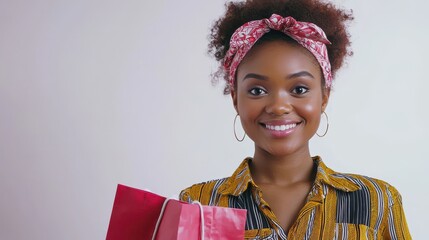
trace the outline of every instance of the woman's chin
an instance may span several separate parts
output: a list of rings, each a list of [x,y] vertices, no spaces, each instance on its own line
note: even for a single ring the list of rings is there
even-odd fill
[[[295,155],[295,154],[303,152],[301,151],[304,149],[296,146],[280,146],[272,145],[266,148],[262,148],[263,152],[264,152],[272,157],[279,158]]]

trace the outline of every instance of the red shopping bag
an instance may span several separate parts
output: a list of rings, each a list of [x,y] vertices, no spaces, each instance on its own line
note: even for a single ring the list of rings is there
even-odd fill
[[[211,206],[202,206],[197,201],[197,204],[191,204],[169,199],[166,203],[161,212],[159,220],[154,235],[152,239],[161,240],[240,240],[244,239],[244,232],[246,217],[246,210]]]
[[[150,192],[129,187],[122,185],[118,185],[106,239],[109,240],[151,240],[156,235],[156,240],[232,240],[244,238],[244,230],[246,218],[246,210],[189,204],[181,201],[168,199]],[[155,227],[158,223],[158,230],[155,234]]]
[[[158,218],[163,204],[166,198],[153,193],[119,184],[117,189],[112,212],[106,239],[109,240],[117,240],[121,239],[132,240],[146,240],[151,239]]]

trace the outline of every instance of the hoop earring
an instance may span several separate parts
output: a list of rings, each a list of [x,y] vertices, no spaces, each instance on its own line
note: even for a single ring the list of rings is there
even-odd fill
[[[237,136],[236,129],[235,125],[236,127],[236,122],[238,116],[239,116],[238,112],[234,119],[233,129],[234,131],[234,135],[237,141],[241,142],[245,139],[246,135],[246,133],[244,133],[244,135],[240,140]]]
[[[327,124],[326,123],[326,128],[325,132],[321,135],[318,134],[316,130],[316,135],[320,137],[324,137],[327,133],[329,128],[329,121],[328,116],[325,111],[321,114],[324,114],[326,118]]]

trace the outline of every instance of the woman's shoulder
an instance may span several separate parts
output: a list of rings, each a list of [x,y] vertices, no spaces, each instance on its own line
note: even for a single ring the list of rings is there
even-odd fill
[[[317,155],[314,159],[318,165],[318,171],[316,179],[334,188],[335,189],[344,193],[350,193],[356,192],[356,194],[362,194],[369,197],[370,194],[372,198],[397,198],[399,194],[398,190],[388,182],[380,179],[359,174],[338,172],[331,169],[324,164],[325,163]]]
[[[351,191],[348,195],[352,194],[359,195],[365,195],[370,199],[377,200],[378,203],[383,202],[385,207],[388,208],[392,207],[393,204],[398,203],[402,204],[402,200],[401,195],[397,188],[388,182],[384,180],[359,174],[349,173],[340,173],[336,172],[332,174],[332,177],[347,181],[357,186],[357,191]]]
[[[205,205],[209,205],[226,206],[229,196],[237,196],[244,192],[248,187],[249,182],[253,182],[251,176],[248,163],[251,158],[247,157],[242,161],[238,167],[230,177],[221,178],[195,184],[181,191],[180,196],[180,200],[187,202],[198,201]]]
[[[376,191],[380,191],[387,194],[398,195],[399,193],[398,191],[393,185],[386,181],[381,179],[376,178],[358,174],[350,173],[338,173],[339,175],[343,175],[348,177],[351,180],[361,187]]]
[[[224,177],[226,178],[215,179],[207,181],[194,184],[184,189],[180,192],[179,199],[186,202],[198,201],[205,205],[212,205],[208,203],[211,202],[213,197],[217,195],[220,190],[222,190],[221,186],[222,187],[224,183],[228,181],[229,177]]]

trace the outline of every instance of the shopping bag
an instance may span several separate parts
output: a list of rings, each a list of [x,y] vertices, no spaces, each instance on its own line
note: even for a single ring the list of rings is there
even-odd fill
[[[244,230],[246,218],[246,210],[209,206],[202,206],[198,203],[192,204],[166,198],[150,192],[118,184],[116,193],[106,239],[109,240],[149,240],[153,239],[160,240],[233,240],[244,239]]]
[[[152,240],[240,240],[244,239],[244,232],[246,217],[246,210],[211,206],[203,206],[199,203],[189,204],[175,200],[167,199],[162,208],[154,233]]]
[[[106,239],[109,240],[147,240],[151,239],[158,218],[163,204],[166,198],[150,192],[118,184],[116,193]]]

